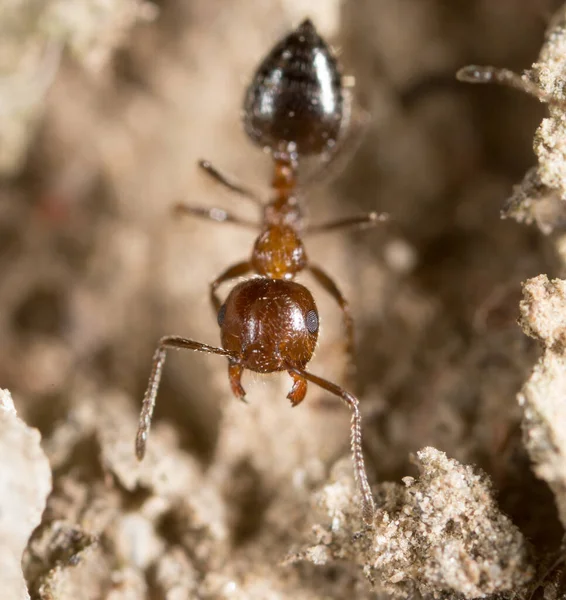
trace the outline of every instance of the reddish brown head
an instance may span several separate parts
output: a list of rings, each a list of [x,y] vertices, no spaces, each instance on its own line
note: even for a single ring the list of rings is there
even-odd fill
[[[303,286],[295,282],[274,279],[254,278],[241,283],[232,290],[218,315],[223,348],[237,355],[243,368],[260,373],[266,373],[285,370],[292,367],[304,368],[312,357],[317,343],[319,324],[317,308],[310,292]]]
[[[247,134],[255,143],[276,153],[304,155],[321,153],[333,145],[339,134],[343,117],[343,94],[341,76],[336,60],[330,48],[317,32],[312,22],[308,19],[277,44],[260,65],[246,93],[244,104],[244,123]]]

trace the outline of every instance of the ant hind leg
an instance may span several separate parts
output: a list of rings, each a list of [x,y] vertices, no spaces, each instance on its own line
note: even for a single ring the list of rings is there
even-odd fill
[[[174,208],[174,212],[178,215],[189,215],[218,222],[228,222],[247,228],[258,229],[258,223],[241,218],[223,209],[217,208],[209,208],[189,205],[184,203],[177,203]],[[197,165],[210,177],[216,182],[227,188],[231,191],[251,201],[259,207],[263,207],[262,199],[253,191],[233,181],[227,176],[223,174],[217,169],[207,160],[200,160]]]
[[[217,183],[222,185],[231,191],[251,201],[257,205],[263,206],[262,200],[255,192],[248,188],[243,186],[221,172],[208,161],[202,159],[198,161],[198,166],[210,177]]]

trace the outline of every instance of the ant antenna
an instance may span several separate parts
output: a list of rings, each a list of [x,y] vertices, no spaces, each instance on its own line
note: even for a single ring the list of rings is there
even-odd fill
[[[354,475],[360,491],[362,507],[362,515],[363,519],[366,524],[371,524],[373,520],[375,509],[371,488],[368,481],[362,449],[362,419],[358,399],[354,396],[342,388],[331,382],[302,369],[290,368],[290,372],[296,373],[298,375],[337,396],[349,407],[352,413],[351,422],[351,449],[354,466]]]
[[[220,348],[214,347],[178,336],[166,336],[161,339],[157,349],[154,354],[152,362],[152,368],[147,389],[143,399],[135,445],[136,457],[141,461],[144,457],[156,399],[166,355],[167,349],[188,349],[207,353],[211,353],[231,357],[232,353]]]
[[[527,94],[536,98],[541,102],[554,106],[564,108],[566,105],[566,101],[557,99],[543,90],[524,75],[520,75],[509,70],[490,66],[484,66],[470,65],[460,69],[456,74],[456,78],[460,81],[475,84],[494,83],[519,90]]]

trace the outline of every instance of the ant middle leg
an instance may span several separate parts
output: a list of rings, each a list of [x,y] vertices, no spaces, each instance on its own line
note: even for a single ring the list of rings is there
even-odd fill
[[[343,295],[332,278],[323,270],[319,266],[309,265],[308,269],[319,284],[328,292],[341,308],[343,315],[343,319],[346,332],[346,350],[348,357],[349,365],[348,372],[349,376],[355,375],[355,365],[354,354],[355,348],[354,329],[354,325],[349,303]]]
[[[386,213],[369,212],[365,214],[349,217],[342,218],[337,220],[310,226],[306,226],[305,235],[307,235],[330,232],[338,230],[351,228],[354,229],[364,229],[376,226],[378,223],[387,222],[390,216]]]
[[[198,161],[198,166],[216,182],[227,188],[231,191],[255,203],[256,205],[263,206],[263,201],[254,191],[234,181],[229,177],[222,173],[207,160],[202,159]]]
[[[180,215],[186,215],[195,216],[199,218],[210,220],[220,223],[232,223],[247,228],[257,230],[259,225],[255,222],[244,219],[220,208],[209,208],[189,205],[182,203],[177,203],[173,209],[175,214]]]
[[[217,316],[222,306],[222,302],[217,293],[218,287],[223,283],[232,279],[243,276],[250,272],[252,269],[252,264],[248,261],[243,261],[233,265],[227,269],[210,284],[209,292],[210,301]]]
[[[240,226],[257,230],[259,226],[259,223],[242,218],[222,209],[214,207],[210,208],[190,205],[183,203],[179,203],[174,206],[174,212],[178,215],[189,215],[221,223],[226,222],[232,223]],[[198,163],[199,167],[216,182],[221,184],[226,187],[231,191],[253,202],[258,206],[263,207],[263,203],[260,197],[253,191],[233,181],[217,169],[208,160],[200,160]]]

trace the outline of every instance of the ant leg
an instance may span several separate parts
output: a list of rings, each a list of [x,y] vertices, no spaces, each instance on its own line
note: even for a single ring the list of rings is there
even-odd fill
[[[183,203],[178,203],[173,208],[174,213],[178,215],[189,215],[221,223],[226,222],[232,223],[240,226],[257,230],[258,226],[257,222],[248,221],[219,208],[208,208],[188,205]]]
[[[144,396],[139,422],[135,445],[135,449],[138,460],[142,460],[144,456],[157,394],[161,377],[167,349],[184,349],[227,356],[234,360],[237,358],[232,352],[178,336],[166,336],[161,339],[152,359],[152,368],[147,389]]]
[[[376,226],[379,223],[389,221],[389,215],[386,213],[371,212],[366,214],[343,218],[335,221],[309,226],[308,225],[305,231],[305,235],[308,235],[333,231],[350,228],[359,229],[364,229]]]
[[[240,363],[236,361],[230,361],[228,366],[229,378],[231,389],[234,395],[243,402],[248,403],[245,397],[246,393],[244,389],[241,384],[241,379],[244,369]]]
[[[460,69],[456,74],[456,78],[460,81],[470,83],[495,83],[517,89],[537,98],[541,102],[556,106],[565,106],[564,101],[558,100],[551,95],[547,93],[534,83],[528,79],[509,70],[496,68],[491,66],[484,66],[470,65]]]
[[[218,222],[228,222],[248,228],[257,229],[258,223],[246,220],[220,208],[208,208],[188,205],[183,203],[177,203],[174,208],[176,214],[190,215]],[[262,200],[255,192],[232,181],[215,168],[209,161],[201,160],[197,163],[201,169],[218,183],[222,184],[230,190],[252,201],[259,206],[263,206]]]
[[[294,381],[292,388],[287,397],[291,402],[292,406],[295,407],[304,400],[307,390],[307,382],[304,377],[294,372],[288,372]]]
[[[216,292],[219,286],[226,281],[245,275],[252,270],[252,264],[248,261],[242,261],[244,262],[237,263],[233,265],[226,270],[211,283],[209,291],[211,303],[216,314],[221,310],[222,303]]]
[[[217,169],[207,160],[201,160],[198,161],[198,166],[208,175],[218,183],[229,189],[231,191],[251,201],[260,206],[263,206],[262,199],[253,191],[233,181],[227,176],[223,174]]]
[[[369,484],[365,467],[362,449],[362,419],[359,406],[359,402],[357,398],[342,388],[331,382],[302,369],[290,367],[289,372],[299,376],[315,384],[340,398],[349,407],[352,412],[351,427],[351,450],[353,459],[355,479],[358,485],[361,496],[362,510],[362,515],[364,522],[370,526],[373,522],[375,508],[372,493]]]
[[[331,277],[318,266],[308,265],[308,269],[314,277],[317,282],[329,293],[338,304],[342,310],[344,323],[345,327],[347,344],[346,349],[350,363],[349,367],[350,375],[354,373],[355,369],[354,352],[355,347],[354,334],[354,325],[350,310],[349,304]]]

